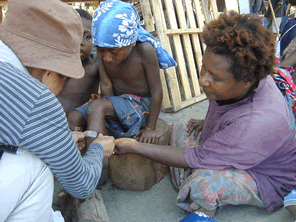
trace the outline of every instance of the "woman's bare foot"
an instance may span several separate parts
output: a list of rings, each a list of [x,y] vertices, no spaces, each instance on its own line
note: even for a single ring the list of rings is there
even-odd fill
[[[191,208],[192,209],[197,212],[201,212],[209,216],[210,217],[214,217],[216,212],[217,208],[213,210],[208,210],[202,207],[194,202],[192,202],[190,206]]]
[[[195,211],[196,211],[202,207],[194,202],[192,202],[190,206],[192,210],[193,209]]]
[[[202,207],[196,211],[201,212],[212,218],[214,217],[217,209],[211,210],[206,210],[206,209]]]

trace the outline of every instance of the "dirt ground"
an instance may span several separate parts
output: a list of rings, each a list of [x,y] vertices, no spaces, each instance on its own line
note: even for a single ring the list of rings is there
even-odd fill
[[[100,191],[104,201],[110,221],[115,222],[178,222],[188,214],[175,205],[175,199],[178,193],[171,184],[168,171],[167,171],[164,178],[150,189],[146,191],[130,191],[117,189],[116,190],[109,179]],[[296,221],[296,217],[291,216],[286,210],[282,208],[278,211],[270,215],[266,210],[255,207],[247,206],[226,206],[218,209],[214,219],[220,222],[292,222]],[[204,118],[208,107],[208,100],[203,101],[174,113],[160,113],[160,117],[170,124],[183,120],[188,120],[191,118]]]
[[[178,222],[188,215],[175,204],[175,199],[177,195],[177,192],[170,181],[169,173],[167,168],[164,178],[147,191],[131,191],[119,189],[113,185],[110,179],[108,179],[106,184],[101,187],[100,192],[104,202],[110,222]],[[296,217],[291,216],[284,208],[270,215],[265,209],[249,206],[226,206],[218,209],[214,219],[220,222],[296,222]],[[203,101],[174,113],[160,113],[160,118],[166,121],[170,124],[180,121],[195,118],[197,119],[205,117],[208,106],[208,100]]]

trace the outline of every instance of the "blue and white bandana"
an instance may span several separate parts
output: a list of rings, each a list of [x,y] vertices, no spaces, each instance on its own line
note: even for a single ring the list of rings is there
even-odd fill
[[[96,10],[93,18],[92,25],[92,29],[93,41],[94,45],[101,47],[121,47],[130,45],[137,41],[144,42],[149,42],[155,49],[158,59],[160,68],[164,69],[168,68],[172,66],[177,66],[176,62],[159,41],[142,27],[140,24],[140,18],[138,13],[134,6],[129,3],[118,0],[109,0],[105,1],[102,1]]]

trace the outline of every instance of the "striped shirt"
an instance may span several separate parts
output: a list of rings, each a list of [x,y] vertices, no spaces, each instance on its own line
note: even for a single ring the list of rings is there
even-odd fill
[[[99,143],[94,143],[90,145],[86,153],[82,158],[69,129],[66,117],[62,107],[54,95],[49,91],[47,87],[31,76],[23,66],[19,62],[17,58],[11,50],[0,41],[0,144],[11,145],[23,148],[29,151],[38,157],[47,164],[63,187],[73,196],[82,199],[88,197],[94,190],[100,177],[104,152],[103,148]]]

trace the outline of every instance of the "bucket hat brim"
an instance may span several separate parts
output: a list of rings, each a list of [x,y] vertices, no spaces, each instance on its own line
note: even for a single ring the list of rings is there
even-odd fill
[[[38,68],[53,71],[65,76],[72,78],[79,79],[84,76],[84,68],[83,70],[81,59],[79,54],[67,51],[60,50],[45,44],[43,44],[39,41],[35,41],[6,28],[5,28],[0,25],[0,38],[5,44],[11,48],[18,57],[24,66]]]

